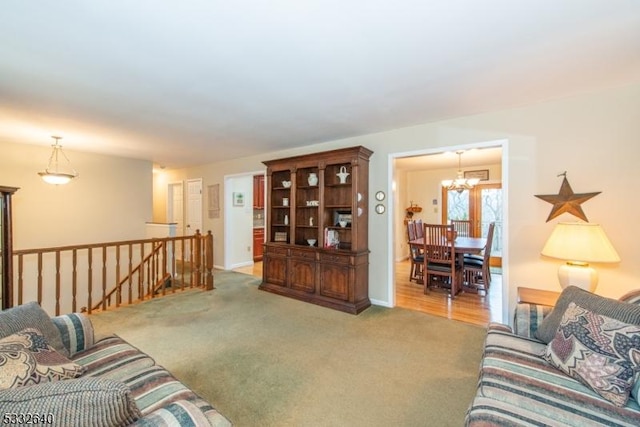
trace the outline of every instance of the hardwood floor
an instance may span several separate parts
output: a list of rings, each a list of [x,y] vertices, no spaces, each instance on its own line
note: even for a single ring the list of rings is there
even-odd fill
[[[396,263],[396,306],[423,312],[438,316],[473,324],[485,326],[491,321],[501,321],[502,299],[502,276],[493,273],[491,287],[487,295],[467,293],[463,292],[451,300],[445,290],[431,290],[425,295],[423,286],[409,281],[409,274],[410,262],[407,260]],[[234,270],[243,273],[262,278],[262,262],[257,262],[252,266],[239,268]]]
[[[260,261],[261,262],[256,262],[251,266],[243,267],[232,270],[234,271],[246,274],[252,275],[257,277],[262,278],[262,267],[263,263]]]
[[[419,311],[434,315],[477,325],[485,326],[491,321],[501,321],[502,301],[502,276],[498,274],[493,274],[491,286],[487,295],[462,292],[452,299],[448,295],[447,290],[428,290],[427,294],[424,294],[424,286],[409,281],[410,260],[396,262],[396,306]]]

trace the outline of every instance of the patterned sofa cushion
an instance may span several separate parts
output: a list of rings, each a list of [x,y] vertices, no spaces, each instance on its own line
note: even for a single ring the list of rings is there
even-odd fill
[[[0,389],[14,388],[34,385],[49,382],[75,378],[81,375],[84,370],[82,366],[73,362],[58,352],[48,344],[39,330],[32,328],[28,328],[0,340]]]
[[[25,387],[0,391],[0,413],[7,414],[37,414],[38,422],[33,424],[46,424],[60,426],[82,426],[107,427],[126,426],[137,420],[141,415],[132,398],[127,386],[119,382],[107,379],[93,378],[81,378],[45,384],[37,386]],[[26,424],[17,420],[16,424]]]
[[[129,387],[137,406],[145,417],[177,401],[187,401],[199,409],[206,417],[211,425],[218,426],[231,426],[230,422],[212,406],[178,380],[161,366],[155,364],[153,359],[118,336],[112,336],[99,341],[89,350],[76,354],[72,359],[77,363],[86,367],[85,376],[93,376],[121,381]]]
[[[83,351],[92,347],[94,343],[94,329],[88,316],[80,313],[72,313],[51,318],[60,333],[63,345],[69,350],[69,355],[72,356],[78,352]]]
[[[88,350],[76,354],[71,358],[77,363],[85,367],[86,371],[85,375],[90,376],[101,377],[121,381],[125,381],[137,375],[141,371],[154,365],[155,361],[147,355],[117,336],[111,336],[98,341],[95,345]]]
[[[69,353],[66,347],[63,345],[60,333],[47,313],[34,301],[2,311],[0,311],[0,339],[25,329],[30,328],[35,328],[41,331],[48,343],[58,352],[68,357]]]
[[[177,401],[158,409],[136,421],[132,426],[139,427],[166,427],[192,425],[193,426],[205,426],[210,424],[204,413],[199,408],[189,401],[182,400]]]
[[[560,325],[553,340],[548,345],[544,356],[546,360],[566,374],[589,386],[601,396],[617,406],[625,405],[638,372],[640,372],[640,326],[630,325],[587,310],[571,302],[562,318]]]
[[[615,426],[640,426],[640,408],[636,402],[630,400],[625,407],[619,408],[606,401],[588,387],[571,378],[552,366],[541,357],[547,345],[537,340],[518,336],[501,329],[490,328],[485,341],[485,353],[481,364],[479,384],[476,396],[467,415],[467,425],[474,426],[499,425],[555,425],[578,426],[600,425]]]
[[[516,308],[514,316],[514,332],[518,335],[530,338],[534,338],[538,328],[548,314],[552,311],[553,307],[549,306],[530,303],[519,303]]]

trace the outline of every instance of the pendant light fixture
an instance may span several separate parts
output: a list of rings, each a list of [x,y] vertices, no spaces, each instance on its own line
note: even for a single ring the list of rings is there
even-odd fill
[[[464,178],[464,174],[461,168],[461,157],[464,151],[455,151],[458,156],[458,170],[456,179],[452,180],[443,180],[441,185],[449,190],[454,190],[461,194],[464,191],[472,188],[479,183],[480,179],[478,178],[472,178],[468,179]]]
[[[74,178],[78,176],[77,171],[72,166],[69,160],[62,150],[62,146],[59,144],[59,140],[63,137],[55,136],[51,136],[56,142],[52,145],[53,150],[49,160],[48,165],[44,172],[40,172],[38,173],[46,183],[58,185],[69,183]],[[61,167],[59,163],[59,157],[62,157],[67,163]]]

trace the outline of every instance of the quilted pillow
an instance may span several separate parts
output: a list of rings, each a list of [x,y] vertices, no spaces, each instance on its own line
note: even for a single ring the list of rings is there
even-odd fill
[[[79,376],[84,372],[84,368],[66,358],[49,345],[40,331],[34,328],[28,328],[0,340],[0,389],[14,388],[42,383],[74,378]]]
[[[640,326],[627,324],[603,315],[592,312],[571,302],[563,315],[554,339],[548,345],[544,356],[547,361],[560,370],[590,387],[598,394],[618,407],[624,406],[628,400],[631,389],[640,371]]]

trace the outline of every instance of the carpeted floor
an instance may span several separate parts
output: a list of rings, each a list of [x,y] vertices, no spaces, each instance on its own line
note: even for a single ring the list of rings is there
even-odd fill
[[[468,406],[475,392],[485,330],[479,327],[398,308],[390,309],[374,306],[355,316],[257,290],[260,280],[248,275],[227,271],[215,273],[215,291],[189,291],[108,312],[93,314],[91,318],[98,334],[116,333],[153,357],[186,384],[209,401],[237,426],[461,426]]]

